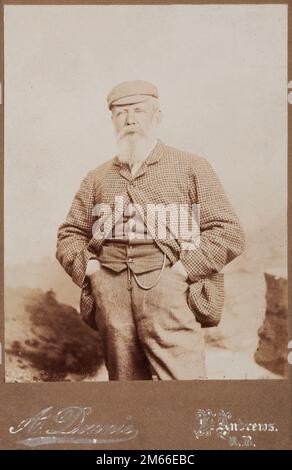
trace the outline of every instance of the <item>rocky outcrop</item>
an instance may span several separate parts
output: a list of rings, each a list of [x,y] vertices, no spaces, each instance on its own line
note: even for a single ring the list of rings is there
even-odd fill
[[[6,381],[20,382],[43,381],[77,381],[95,375],[103,363],[101,352],[100,341],[98,334],[85,325],[80,319],[80,315],[73,307],[60,303],[52,290],[45,292],[39,289],[7,289],[5,297],[5,308],[6,352],[5,356],[6,374]]]
[[[263,324],[258,331],[259,338],[259,344],[255,356],[255,360],[258,364],[275,373],[285,377],[288,373],[288,364],[287,360],[288,354],[288,291],[287,279],[280,274],[275,272],[265,273],[266,287],[266,309],[265,318]]]

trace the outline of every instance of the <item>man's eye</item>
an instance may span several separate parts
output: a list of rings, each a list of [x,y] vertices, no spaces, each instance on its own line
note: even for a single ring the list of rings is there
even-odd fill
[[[141,109],[140,109],[135,109],[136,114],[137,113],[141,113],[145,111]]]

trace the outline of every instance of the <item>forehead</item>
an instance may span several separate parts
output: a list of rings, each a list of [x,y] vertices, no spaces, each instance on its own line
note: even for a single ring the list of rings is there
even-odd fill
[[[142,109],[146,111],[149,110],[151,110],[153,106],[151,100],[146,98],[145,100],[135,103],[133,103],[125,105],[113,105],[111,108],[112,113],[115,114],[119,112],[126,111],[133,109],[133,110],[138,109]]]

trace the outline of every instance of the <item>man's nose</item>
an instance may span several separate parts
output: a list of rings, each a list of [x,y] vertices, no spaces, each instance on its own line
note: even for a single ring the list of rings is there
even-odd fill
[[[127,113],[127,115],[126,124],[129,125],[135,124],[135,113],[131,110],[130,109]]]

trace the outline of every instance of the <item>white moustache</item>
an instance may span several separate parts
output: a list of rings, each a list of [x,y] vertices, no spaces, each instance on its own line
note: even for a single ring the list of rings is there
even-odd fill
[[[122,129],[118,134],[118,140],[125,138],[131,134],[133,133],[137,134],[142,137],[144,135],[140,128],[137,127],[133,125],[134,126],[128,126]]]

